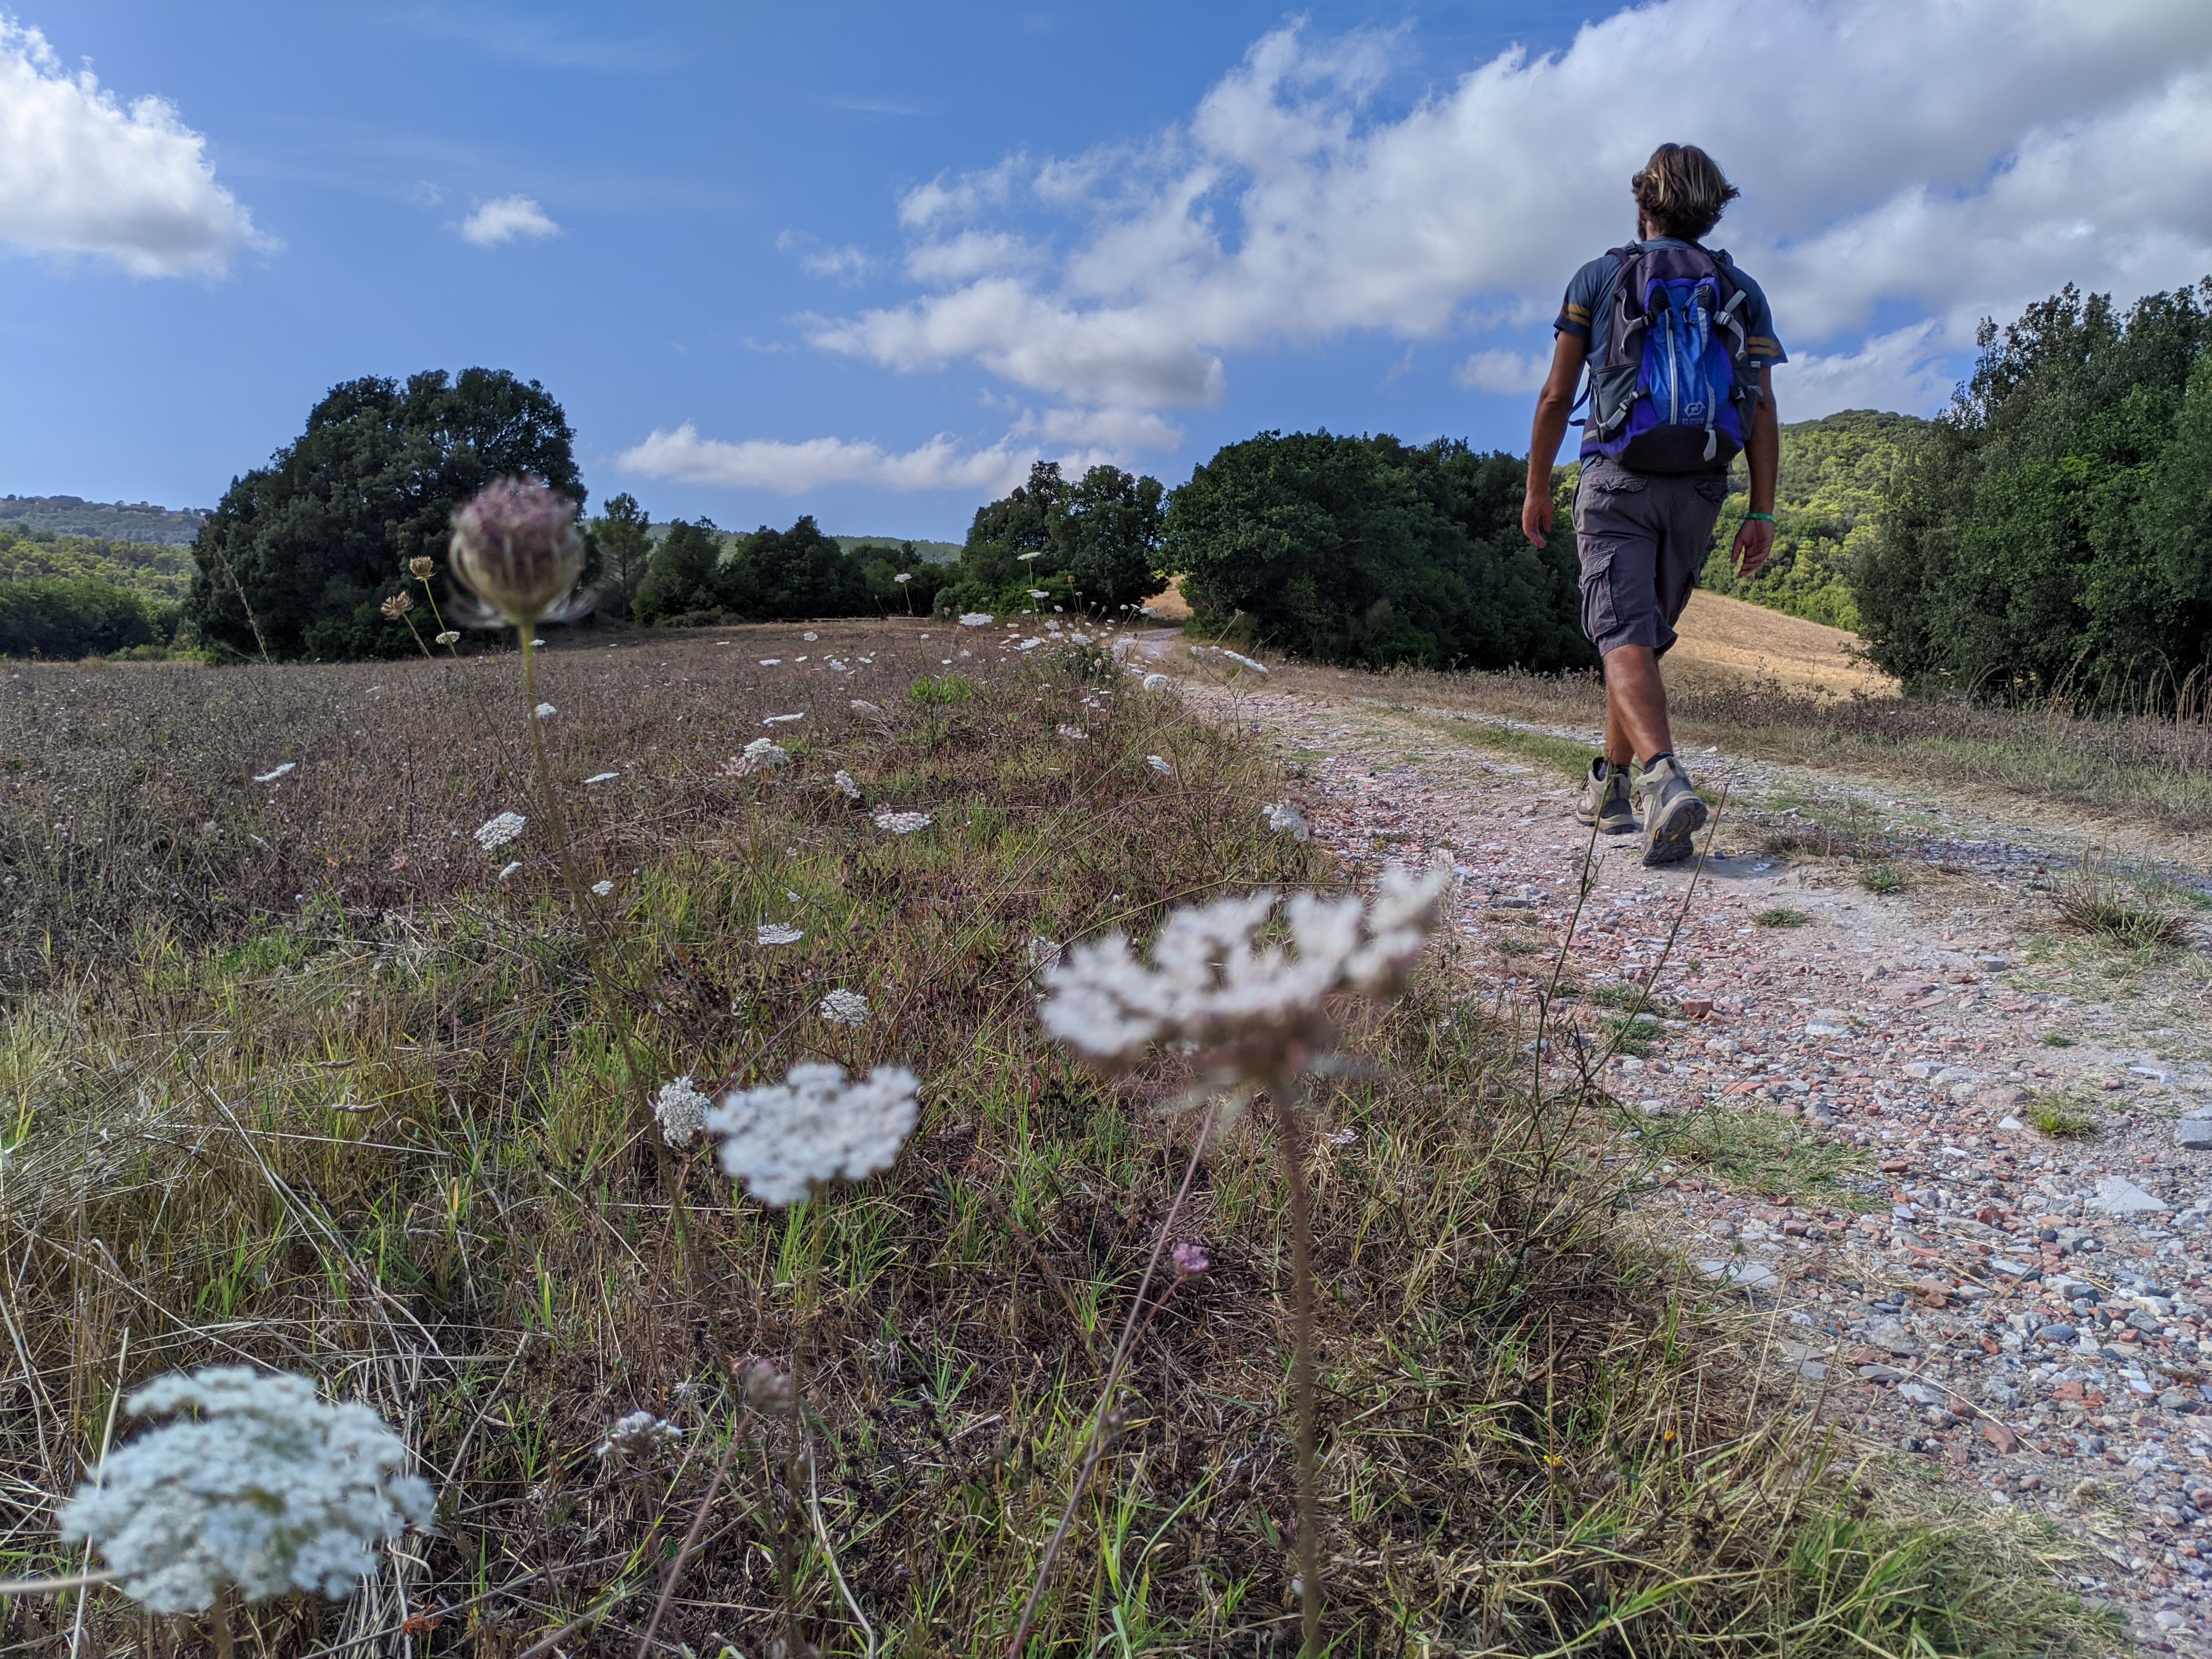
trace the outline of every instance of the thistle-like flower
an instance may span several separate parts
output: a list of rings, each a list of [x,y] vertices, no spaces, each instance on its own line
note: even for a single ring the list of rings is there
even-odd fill
[[[1210,1269],[1210,1261],[1202,1246],[1194,1242],[1186,1241],[1176,1243],[1171,1252],[1171,1259],[1179,1275],[1185,1277],[1203,1274]]]
[[[1288,834],[1296,841],[1303,842],[1310,839],[1310,830],[1306,822],[1295,807],[1286,803],[1272,805],[1264,809],[1264,817],[1270,828],[1277,831]]]
[[[512,811],[504,811],[477,829],[473,836],[483,851],[494,852],[519,837],[524,831],[528,820]]]
[[[645,1457],[682,1437],[683,1429],[650,1412],[641,1410],[623,1416],[612,1425],[608,1437],[598,1449],[597,1455],[603,1461],[613,1454],[618,1461]]]
[[[879,828],[893,835],[902,836],[913,834],[927,828],[933,822],[933,815],[917,811],[896,811],[886,807],[878,810],[874,815],[874,821]]]
[[[1151,967],[1138,959],[1119,932],[1078,947],[1045,978],[1048,995],[1040,1012],[1048,1030],[1101,1069],[1117,1070],[1135,1064],[1155,1042],[1188,1045],[1204,1068],[1265,1085],[1294,1075],[1333,1038],[1323,1012],[1327,998],[1345,992],[1378,999],[1394,994],[1419,957],[1450,877],[1441,865],[1420,878],[1396,867],[1386,872],[1372,902],[1296,892],[1280,908],[1297,951],[1255,945],[1255,937],[1278,912],[1277,896],[1271,890],[1174,912],[1154,940]]]
[[[434,568],[434,560],[425,556],[416,556],[408,561],[408,568],[411,576],[419,580],[428,581]]]
[[[381,615],[387,620],[397,621],[404,619],[414,608],[415,603],[410,594],[403,589],[389,596],[382,601],[379,608]]]
[[[62,1537],[94,1543],[127,1593],[157,1616],[206,1608],[229,1586],[251,1601],[304,1589],[342,1599],[374,1567],[374,1547],[430,1519],[434,1498],[425,1480],[400,1474],[409,1459],[405,1445],[366,1404],[325,1404],[306,1376],[262,1374],[240,1365],[164,1376],[131,1395],[125,1407],[134,1416],[197,1413],[152,1430],[111,1455],[96,1479],[82,1486],[59,1515]]]
[[[678,1149],[686,1146],[702,1130],[706,1114],[713,1104],[710,1097],[697,1089],[689,1076],[665,1084],[654,1098],[653,1111],[666,1145]]]
[[[453,514],[451,544],[452,571],[489,609],[473,620],[488,626],[501,619],[526,632],[539,623],[568,621],[588,612],[597,594],[574,591],[583,568],[586,550],[574,501],[530,477],[495,480]]]
[[[918,1118],[916,1077],[902,1067],[878,1067],[864,1080],[848,1081],[842,1066],[811,1061],[793,1067],[785,1083],[731,1092],[707,1115],[705,1127],[719,1143],[718,1158],[724,1172],[742,1182],[751,1196],[774,1207],[788,1207],[836,1180],[860,1180],[890,1166]]]
[[[820,1017],[831,1023],[856,1026],[865,1022],[868,1012],[868,1005],[865,997],[847,988],[840,988],[830,991],[817,1007]]]

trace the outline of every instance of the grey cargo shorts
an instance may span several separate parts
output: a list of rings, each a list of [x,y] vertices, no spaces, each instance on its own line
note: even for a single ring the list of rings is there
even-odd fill
[[[1632,472],[1607,456],[1583,463],[1574,502],[1573,519],[1580,553],[1583,629],[1602,654],[1626,645],[1643,645],[1662,655],[1678,639],[1674,628],[1711,550],[1712,532],[1729,487],[1725,474],[1653,474]]]

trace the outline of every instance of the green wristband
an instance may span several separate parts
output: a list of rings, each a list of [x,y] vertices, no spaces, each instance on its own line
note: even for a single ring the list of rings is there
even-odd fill
[[[1761,513],[1747,513],[1744,516],[1747,520],[1755,520],[1766,522],[1771,524],[1775,522],[1774,517],[1771,514]]]

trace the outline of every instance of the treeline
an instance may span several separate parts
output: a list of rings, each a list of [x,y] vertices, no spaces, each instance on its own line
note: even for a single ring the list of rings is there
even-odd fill
[[[1871,656],[1910,684],[1953,684],[1984,695],[2032,701],[2058,696],[2089,706],[2170,708],[2186,701],[2202,709],[2212,657],[2212,277],[2193,289],[2149,295],[2124,308],[2067,287],[2002,330],[1984,325],[1978,367],[1947,413],[1910,442],[1881,500],[1880,530],[1851,566],[1851,586]]]
[[[185,548],[0,527],[0,655],[70,659],[125,650],[163,647],[174,634],[192,562]]]
[[[608,600],[627,605],[627,614],[642,625],[688,625],[907,612],[928,615],[942,578],[942,568],[922,559],[912,544],[860,544],[848,550],[819,529],[812,516],[802,516],[786,532],[763,526],[749,534],[726,535],[706,519],[673,522],[647,556],[634,589],[618,574],[607,588]],[[609,505],[625,511],[593,522],[593,539],[628,572],[629,550],[653,539],[635,503],[623,496]]]

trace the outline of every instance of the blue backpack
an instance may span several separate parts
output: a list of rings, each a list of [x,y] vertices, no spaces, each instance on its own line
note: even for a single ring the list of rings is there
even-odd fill
[[[1758,380],[1746,362],[1747,337],[1741,314],[1748,294],[1735,278],[1727,256],[1692,246],[1629,246],[1608,251],[1616,265],[1608,298],[1610,328],[1604,350],[1590,365],[1583,455],[1611,455],[1633,472],[1684,473],[1723,470],[1743,447],[1745,422],[1759,404]]]

